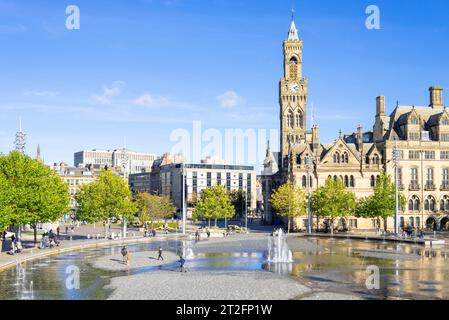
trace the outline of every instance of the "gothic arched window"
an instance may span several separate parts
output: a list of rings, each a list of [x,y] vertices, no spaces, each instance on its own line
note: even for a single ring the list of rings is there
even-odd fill
[[[350,187],[354,188],[355,186],[355,181],[354,176],[350,176]]]
[[[304,176],[302,178],[302,187],[305,188],[307,187],[307,178],[308,177]]]
[[[337,151],[333,156],[333,159],[334,163],[340,163],[340,155]]]
[[[287,116],[287,127],[289,128],[293,128],[294,124],[294,119],[293,112],[289,112]]]
[[[302,112],[299,112],[296,116],[296,127],[299,128],[303,128],[303,116]]]
[[[376,183],[376,180],[374,175],[372,175],[371,178],[370,185],[371,187],[375,187]]]
[[[289,62],[289,77],[290,79],[295,80],[297,79],[298,69],[298,60],[296,57],[292,57]]]
[[[425,210],[428,211],[432,211],[432,212],[436,211],[436,203],[435,199],[431,196],[427,196],[429,197],[425,200]]]
[[[449,211],[449,198],[448,196],[444,196],[441,201],[440,204],[440,210],[443,211]]]
[[[349,163],[349,157],[347,152],[345,152],[342,157],[342,162],[345,163]]]
[[[419,211],[420,209],[420,202],[417,196],[413,196],[409,201],[409,211]]]

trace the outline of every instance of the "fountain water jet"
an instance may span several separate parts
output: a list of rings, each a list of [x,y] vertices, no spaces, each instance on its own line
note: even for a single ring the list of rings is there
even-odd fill
[[[282,229],[277,230],[279,231],[274,232],[272,237],[269,238],[268,245],[268,262],[275,263],[289,263],[293,262],[292,253],[289,249],[286,239],[286,237]]]

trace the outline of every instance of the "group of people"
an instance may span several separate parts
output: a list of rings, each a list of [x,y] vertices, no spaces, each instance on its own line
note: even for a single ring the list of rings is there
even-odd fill
[[[12,234],[11,237],[11,248],[8,254],[14,255],[17,253],[21,253],[23,249],[22,246],[21,242],[20,240],[16,238],[15,234]],[[5,240],[6,238],[6,233],[3,236]]]
[[[156,237],[156,230],[154,229],[150,229],[152,230],[145,229],[144,233],[144,237]]]
[[[423,233],[422,229],[417,229],[412,227],[408,227],[403,229],[402,230],[402,237],[405,238],[409,237],[410,238],[416,238],[416,237],[420,238],[424,238],[424,231]]]
[[[131,255],[126,246],[123,246],[121,250],[121,252],[123,259],[123,263],[124,263],[129,266],[130,264],[131,259]],[[180,265],[180,272],[186,272],[185,265],[186,260],[184,259],[182,255],[180,255],[179,258],[178,262]],[[163,255],[163,251],[162,247],[159,247],[157,261],[164,261]]]
[[[39,247],[40,249],[51,248],[54,246],[58,246],[60,245],[59,232],[59,227],[58,226],[57,231],[56,235],[52,229],[49,232],[45,231],[42,236],[41,242]]]

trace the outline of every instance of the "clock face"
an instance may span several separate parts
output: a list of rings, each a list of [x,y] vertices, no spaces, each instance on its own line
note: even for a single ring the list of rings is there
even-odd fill
[[[298,84],[291,84],[289,87],[290,91],[295,92],[295,93],[299,91],[299,87],[300,88]]]

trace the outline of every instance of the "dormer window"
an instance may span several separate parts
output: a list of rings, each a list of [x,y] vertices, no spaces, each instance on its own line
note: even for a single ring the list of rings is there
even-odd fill
[[[418,119],[416,117],[412,117],[410,120],[410,124],[413,125],[418,125]]]
[[[409,132],[408,136],[409,140],[414,141],[418,141],[420,140],[420,136],[419,132]]]
[[[441,121],[441,125],[445,126],[449,126],[449,119],[447,118],[443,118]]]

